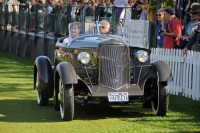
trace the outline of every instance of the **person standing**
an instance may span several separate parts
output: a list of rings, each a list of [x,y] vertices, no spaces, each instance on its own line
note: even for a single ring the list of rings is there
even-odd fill
[[[67,14],[67,6],[65,2],[63,1],[65,0],[58,0],[58,5],[57,3],[59,11],[59,12],[62,16],[63,15]]]
[[[182,25],[180,21],[175,15],[175,9],[171,7],[170,8],[166,8],[164,11],[164,18],[167,22],[168,20],[168,25],[166,31],[164,30],[162,33],[162,34],[164,37],[163,49],[164,48],[170,49],[173,48],[178,48],[180,44],[179,37],[182,36]]]
[[[128,0],[128,6],[131,7],[133,6],[136,0]]]
[[[166,21],[164,21],[164,14],[163,9],[159,9],[157,12],[157,24],[156,29],[157,43],[157,47],[159,48],[163,47],[163,43],[164,37],[162,34],[163,30],[167,27],[168,22]]]
[[[69,7],[71,7],[71,14],[70,12],[71,17],[71,21],[76,21],[77,20],[79,15],[80,15],[80,7],[76,1],[73,1],[73,4]]]
[[[114,4],[117,8],[117,20],[121,20],[124,19],[125,14],[125,10],[126,11],[124,7],[127,7],[128,5],[128,0],[114,0]]]
[[[30,9],[31,13],[35,13],[36,11],[36,7],[37,1],[35,0],[31,0],[30,2],[31,8]]]
[[[90,0],[87,2],[87,6],[85,12],[85,16],[94,16],[95,15],[95,11],[94,2],[91,0]]]
[[[144,11],[140,14],[142,15],[145,15],[146,19],[146,20],[154,22],[156,21],[156,0],[143,0],[143,3],[142,4],[138,4],[138,8],[139,7]]]
[[[199,10],[198,9],[198,8],[195,8],[197,7],[199,7],[194,5],[200,5],[199,3],[193,3],[191,4],[191,8],[192,10],[188,13],[190,16],[190,20],[186,27],[185,34],[183,37],[182,35],[183,39],[188,39],[193,36],[194,32],[194,29],[198,29],[197,28],[200,23],[198,19],[198,14],[194,13]],[[194,8],[192,7],[194,6],[196,7]]]
[[[198,19],[198,14],[195,14],[195,12],[199,9],[195,8],[192,8],[194,5],[196,8],[196,5],[200,5],[199,3],[192,3],[191,6],[191,10],[192,9],[189,13],[190,17],[191,15],[189,23],[187,25],[184,33],[185,33],[184,35],[180,37],[181,48],[184,48],[190,39],[194,34],[195,28],[196,30],[199,24],[200,26],[200,21]]]
[[[196,29],[194,34],[190,39],[188,43],[187,43],[185,48],[184,48],[182,52],[186,54],[189,48],[190,49],[194,51],[200,51],[200,25],[198,25],[197,29]],[[189,13],[194,16],[195,15],[197,20],[200,21],[200,5],[194,5],[192,8],[192,9]]]

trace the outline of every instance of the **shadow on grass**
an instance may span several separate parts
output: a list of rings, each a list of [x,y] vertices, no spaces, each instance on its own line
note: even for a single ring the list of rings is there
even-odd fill
[[[54,106],[53,101],[50,100],[50,102],[48,106],[41,106],[37,105],[36,100],[26,100],[12,99],[6,100],[0,100],[0,106],[1,104],[0,113],[0,121],[9,122],[57,122],[62,121],[60,117],[60,112],[58,111],[54,111]],[[121,119],[138,117],[152,116],[152,114],[145,114],[143,110],[142,112],[139,108],[143,109],[142,108],[141,106],[136,105],[136,110],[129,106],[131,105],[115,106],[108,106],[102,105],[88,104],[84,106],[80,105],[79,103],[75,103],[75,115],[74,120],[92,120],[110,118],[121,118]]]
[[[38,105],[37,106],[36,100],[30,100],[8,99],[10,100],[4,99],[6,100],[0,100],[0,106],[1,104],[0,112],[1,116],[0,117],[0,121],[11,122],[52,122],[59,121],[59,115],[56,111],[55,113],[53,106],[51,104],[48,106],[42,107]]]
[[[12,92],[17,91],[15,92],[20,91],[24,90],[22,91],[28,91],[28,89],[22,89],[22,86],[34,86],[30,83],[0,83],[0,93],[5,92]],[[33,87],[30,89],[33,90]]]
[[[114,105],[108,106],[110,105],[94,104],[89,104],[82,106],[81,105],[77,103],[76,106],[75,111],[75,119],[88,120],[102,119],[109,118],[122,118],[120,119],[127,118],[132,118],[139,117],[137,118],[148,116],[152,116],[151,111],[150,112],[146,111],[150,109],[143,109],[141,104],[135,103],[134,105],[132,104],[124,104]]]

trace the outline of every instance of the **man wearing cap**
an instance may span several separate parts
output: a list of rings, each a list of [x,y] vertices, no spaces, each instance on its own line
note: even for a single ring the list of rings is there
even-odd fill
[[[192,3],[190,7],[191,7],[191,10],[188,14],[191,16],[190,21],[186,27],[185,34],[187,34],[181,37],[184,39],[188,39],[193,36],[194,32],[194,29],[198,29],[197,28],[200,23],[200,21],[199,21],[197,16],[199,15],[197,13],[196,15],[196,10],[198,13],[198,6],[195,5],[200,5],[199,3]],[[194,9],[193,7],[194,5]]]
[[[175,9],[171,7],[164,10],[164,18],[167,22],[168,20],[168,25],[166,31],[163,31],[162,34],[164,37],[164,39],[163,48],[167,48],[169,49],[174,48],[178,48],[179,46],[180,40],[179,42],[179,37],[182,36],[182,27],[181,23],[175,15]]]
[[[184,35],[180,37],[180,42],[181,48],[184,48],[190,39],[194,34],[195,33],[194,30],[197,29],[197,28],[200,23],[200,21],[199,21],[197,16],[199,15],[195,14],[191,14],[191,12],[195,12],[196,8],[192,8],[192,7],[196,5],[200,5],[199,3],[193,3],[191,4],[191,8],[192,10],[188,13],[191,17],[190,16],[190,21],[187,25],[185,30],[185,34]]]
[[[195,29],[195,34],[194,34],[186,45],[187,46],[183,49],[183,53],[187,53],[188,49],[192,48],[191,49],[191,50],[196,51],[200,51],[200,26],[199,24],[196,30]],[[193,16],[192,17],[196,16],[195,17],[199,22],[200,20],[200,5],[194,5],[189,13]]]

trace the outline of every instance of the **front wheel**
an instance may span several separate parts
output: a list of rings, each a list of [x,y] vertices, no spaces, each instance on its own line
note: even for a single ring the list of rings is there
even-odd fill
[[[167,87],[167,83],[157,83],[157,87],[153,88],[152,91],[153,97],[151,101],[152,110],[154,114],[154,115],[161,116],[165,116],[167,112],[168,108],[168,99],[169,97]]]
[[[58,96],[60,108],[61,119],[65,121],[68,121],[73,120],[74,114],[74,92],[72,83],[71,85],[66,85],[62,84],[62,81],[60,77],[59,82],[59,92]]]
[[[36,79],[36,83],[35,84],[37,93],[36,91],[36,93],[37,101],[38,105],[45,106],[43,105],[48,105],[49,100],[50,99],[46,98],[45,97],[44,91],[43,93],[38,87],[41,83],[41,79],[39,75],[39,73],[37,70]]]

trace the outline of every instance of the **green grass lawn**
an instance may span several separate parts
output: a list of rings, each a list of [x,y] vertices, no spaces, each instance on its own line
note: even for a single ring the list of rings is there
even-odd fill
[[[36,93],[33,89],[33,67],[34,61],[16,56],[12,54],[0,52],[0,133],[54,133],[58,132],[67,133],[87,133],[85,132],[94,133],[117,133],[150,132],[187,132],[200,132],[200,101],[196,101],[180,96],[176,96],[170,95],[169,108],[167,115],[168,116],[162,117],[153,116],[151,109],[143,109],[141,103],[136,103],[114,106],[92,105],[82,106],[76,103],[75,110],[75,117],[73,121],[65,122],[61,120],[59,112],[54,111],[53,101],[51,98],[49,105],[44,107],[38,106],[36,102]]]

